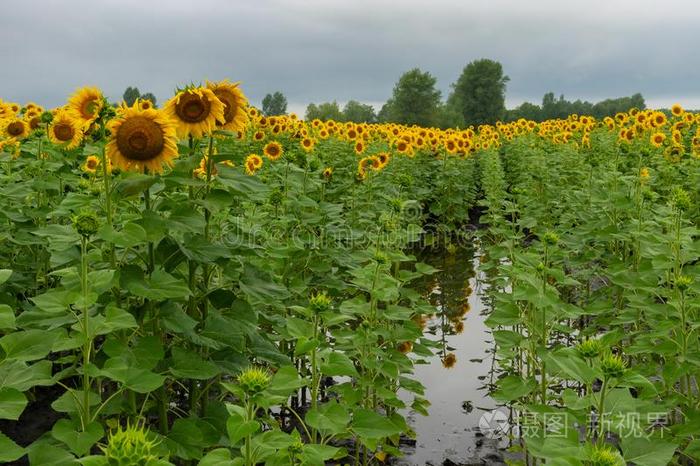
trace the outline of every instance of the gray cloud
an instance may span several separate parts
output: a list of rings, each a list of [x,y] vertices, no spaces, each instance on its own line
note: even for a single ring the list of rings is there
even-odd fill
[[[467,62],[484,56],[501,61],[510,79],[507,102],[512,106],[526,100],[538,102],[547,90],[573,98],[594,100],[640,92],[654,105],[667,105],[678,99],[689,107],[700,107],[700,64],[695,63],[700,7],[694,0],[590,0],[583,2],[552,0],[521,2],[514,0],[469,1],[359,0],[348,2],[315,0],[199,1],[169,0],[24,0],[4,9],[0,21],[0,98],[23,102],[33,100],[49,106],[60,105],[77,86],[98,85],[115,101],[129,84],[154,93],[163,102],[177,86],[192,81],[230,79],[243,82],[242,87],[253,103],[258,105],[265,93],[280,90],[286,94],[293,110],[302,110],[308,102],[355,99],[373,103],[385,101],[400,73],[417,66],[434,74],[445,96]]]

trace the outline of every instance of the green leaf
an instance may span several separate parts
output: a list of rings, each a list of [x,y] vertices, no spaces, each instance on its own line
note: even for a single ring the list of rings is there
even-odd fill
[[[320,405],[315,409],[311,409],[306,413],[305,420],[307,424],[315,429],[321,431],[324,435],[338,435],[346,431],[347,426],[350,421],[350,414],[345,406],[341,405],[336,401],[331,402]]]
[[[130,268],[127,273],[122,272],[122,286],[135,295],[156,301],[164,300],[174,298],[185,298],[190,296],[191,292],[186,283],[159,269],[154,271],[150,277],[145,277],[140,269]]]
[[[321,372],[327,376],[357,376],[359,375],[351,359],[343,353],[337,352],[330,352],[321,365]]]
[[[202,458],[198,464],[198,466],[234,466],[235,464],[231,457],[230,449],[224,448],[218,448],[213,450],[208,453]]]
[[[547,355],[546,361],[552,363],[569,377],[580,382],[587,383],[592,383],[595,379],[597,374],[577,353],[574,348],[566,348]],[[547,368],[550,368],[549,363]]]
[[[76,460],[74,456],[64,449],[54,446],[45,441],[37,441],[28,447],[29,453],[29,463],[33,466],[79,466],[80,463]]]
[[[119,330],[139,327],[133,315],[126,311],[111,305],[106,308],[104,321],[102,321],[95,331],[96,336],[110,333]]]
[[[0,307],[0,329],[4,330],[11,329],[16,329],[15,322],[15,315],[13,310],[10,306],[2,304]]]
[[[56,332],[49,332],[41,330],[25,330],[11,333],[0,338],[0,345],[5,352],[5,360],[31,361],[44,358],[51,350],[59,334]]]
[[[516,375],[509,375],[499,380],[497,383],[498,388],[492,393],[492,397],[498,401],[514,401],[527,395],[537,388],[537,383],[533,378],[524,379]]]
[[[124,177],[114,186],[113,193],[114,194],[124,198],[143,193],[147,189],[151,187],[158,179],[157,177],[140,174],[129,174],[127,175],[121,175]]]
[[[6,269],[0,269],[0,284],[4,283],[9,279],[12,274],[12,270]]]
[[[637,438],[633,436],[624,436],[622,439],[622,447],[624,459],[628,462],[634,463],[637,466],[665,466],[670,464],[677,447],[677,445],[662,439],[655,438],[651,439],[647,439],[643,437]]]
[[[169,371],[176,377],[181,378],[203,380],[211,379],[220,373],[220,369],[212,362],[203,360],[200,356],[192,351],[183,349],[175,346],[172,350],[173,364]]]
[[[296,369],[292,366],[283,366],[275,373],[271,381],[268,391],[276,395],[287,396],[296,390],[306,385],[305,383],[299,376]]]
[[[98,235],[103,239],[119,247],[130,248],[146,242],[147,240],[147,232],[141,225],[129,222],[125,224],[120,232],[106,225],[99,230]]]
[[[355,433],[364,439],[380,439],[402,433],[400,429],[387,418],[373,411],[365,409],[359,409],[354,412],[351,428]]]
[[[26,450],[13,442],[11,439],[1,432],[0,433],[0,462],[11,462],[17,460],[26,454]]]
[[[101,372],[103,375],[121,383],[127,388],[139,393],[148,393],[153,391],[162,386],[166,378],[150,371],[130,364],[123,358],[112,358],[106,361]]]
[[[81,456],[89,452],[92,446],[104,436],[104,431],[99,422],[93,422],[86,426],[85,431],[79,431],[71,421],[66,419],[61,419],[54,424],[51,432],[54,438],[66,444],[76,455]]]
[[[17,389],[4,387],[6,388],[0,388],[0,419],[5,419],[18,420],[25,408],[28,402],[26,396]]]
[[[51,374],[52,364],[49,360],[42,360],[32,365],[28,365],[20,361],[7,361],[0,364],[0,388],[4,387],[17,389],[22,392],[26,391],[33,387],[38,385],[45,386],[53,385],[54,381]]]
[[[227,421],[226,427],[230,442],[233,445],[237,444],[240,440],[249,435],[251,435],[259,430],[260,426],[258,422],[253,420],[249,421],[245,421],[241,416],[233,415]]]

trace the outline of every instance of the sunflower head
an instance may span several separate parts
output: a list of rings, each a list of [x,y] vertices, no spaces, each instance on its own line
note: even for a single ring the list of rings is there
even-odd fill
[[[75,120],[80,122],[83,130],[89,127],[98,117],[104,105],[104,98],[102,93],[97,87],[84,87],[76,91],[69,99],[67,106],[67,110]]]
[[[282,147],[279,143],[275,141],[271,141],[264,147],[263,151],[266,157],[271,160],[277,160],[283,155],[283,151]]]
[[[224,105],[211,89],[200,87],[191,86],[179,92],[165,104],[164,111],[175,123],[178,137],[183,138],[190,136],[198,138],[209,134],[219,125],[225,124]]]
[[[245,167],[247,175],[253,175],[262,167],[263,163],[263,158],[256,154],[249,154],[245,161]]]
[[[50,141],[61,146],[66,149],[72,149],[78,146],[83,139],[83,128],[84,122],[76,117],[74,113],[69,110],[59,110],[54,116],[48,128],[48,137]]]
[[[111,136],[106,148],[109,157],[114,166],[126,171],[139,171],[162,172],[164,165],[172,166],[172,160],[178,156],[176,131],[174,122],[161,110],[152,109],[141,110],[136,102],[132,107],[125,108],[119,116],[112,121],[110,126]]]
[[[672,105],[671,110],[672,114],[675,116],[680,116],[682,115],[684,111],[681,105],[676,103],[677,104]]]
[[[30,133],[30,127],[27,121],[16,117],[15,117],[4,120],[1,124],[2,124],[2,135],[8,138],[16,140],[20,140],[26,138]]]
[[[223,105],[223,121],[217,121],[217,127],[232,131],[244,131],[248,122],[247,99],[239,87],[239,82],[231,83],[226,80],[216,83],[207,82],[207,88],[211,90]]]
[[[302,147],[305,151],[310,152],[314,149],[315,143],[315,142],[312,138],[306,137],[302,139],[301,144]]]
[[[332,178],[333,172],[333,168],[331,167],[326,167],[323,171],[322,175],[324,179],[329,180]]]
[[[87,173],[91,174],[95,174],[100,163],[100,159],[94,155],[90,155],[82,166],[82,170]]]

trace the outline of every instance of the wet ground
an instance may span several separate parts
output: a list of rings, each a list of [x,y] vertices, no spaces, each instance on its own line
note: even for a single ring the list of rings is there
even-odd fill
[[[426,334],[441,344],[441,351],[421,365],[416,365],[415,376],[426,388],[425,397],[432,402],[427,416],[412,412],[407,413],[410,424],[416,432],[416,446],[404,448],[406,456],[394,462],[396,466],[455,465],[502,465],[509,456],[504,450],[508,441],[496,432],[502,424],[507,422],[507,411],[496,404],[488,395],[488,386],[492,377],[492,338],[484,322],[483,286],[479,274],[474,272],[478,266],[478,259],[472,250],[462,249],[453,254],[442,251],[424,251],[418,256],[420,260],[441,270],[423,285],[426,293],[437,312],[427,323]]]

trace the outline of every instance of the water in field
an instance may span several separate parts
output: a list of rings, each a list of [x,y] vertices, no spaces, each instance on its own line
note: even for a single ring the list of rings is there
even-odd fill
[[[406,456],[394,462],[399,466],[504,464],[504,453],[500,448],[506,446],[493,431],[494,414],[504,417],[500,412],[492,411],[498,406],[488,395],[487,385],[491,382],[493,362],[492,339],[484,322],[485,318],[480,276],[476,271],[478,260],[472,249],[460,249],[454,255],[443,251],[425,250],[418,255],[418,259],[441,270],[424,283],[423,290],[436,310],[436,314],[427,322],[426,335],[440,343],[440,353],[415,368],[415,376],[426,388],[425,397],[432,402],[427,417],[412,411],[408,413],[409,422],[416,433],[416,443],[403,448]]]

